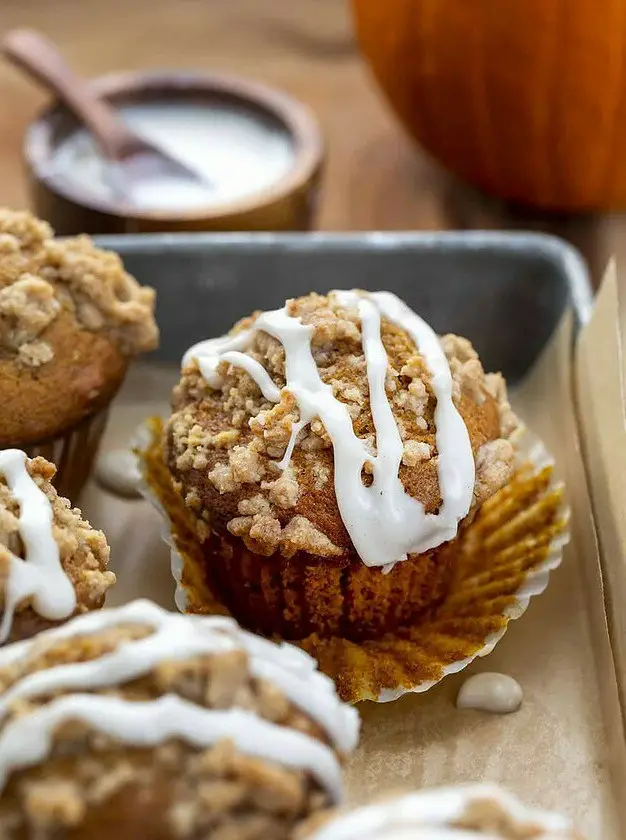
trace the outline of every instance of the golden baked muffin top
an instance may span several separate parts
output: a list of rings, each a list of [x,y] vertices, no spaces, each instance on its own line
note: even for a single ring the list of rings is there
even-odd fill
[[[255,326],[262,314],[258,312],[234,325],[230,338],[247,335],[236,360],[224,343],[225,359],[219,341],[207,343],[220,360],[212,376],[201,373],[203,343],[187,352],[180,383],[173,394],[173,412],[168,425],[166,445],[169,465],[189,507],[197,513],[199,533],[208,532],[208,522],[241,537],[252,551],[268,556],[278,550],[288,557],[301,550],[324,557],[341,556],[353,547],[337,501],[335,486],[336,449],[319,413],[303,419],[296,387],[287,382],[285,342]],[[312,294],[289,301],[280,315],[288,331],[296,323],[307,327],[311,356],[321,381],[348,413],[353,433],[373,458],[364,461],[361,479],[364,486],[373,484],[374,461],[381,446],[373,416],[370,379],[375,361],[366,359],[361,302],[376,298],[365,293],[332,292],[327,295]],[[433,374],[410,329],[382,313],[377,330],[385,356],[384,393],[401,441],[401,456],[397,472],[405,492],[423,505],[426,514],[437,514],[441,507],[437,405]],[[467,430],[475,467],[472,508],[490,496],[511,478],[515,454],[509,438],[518,424],[509,404],[505,383],[500,374],[486,374],[469,340],[450,334],[439,339],[451,378],[451,399]],[[292,431],[302,419],[301,430],[292,441]],[[226,338],[229,348],[238,343]]]
[[[72,508],[68,500],[58,495],[51,483],[56,471],[54,466],[41,457],[30,460],[19,450],[0,451],[0,643],[29,636],[55,622],[102,606],[106,592],[115,583],[115,575],[107,569],[109,546],[103,533],[91,527],[77,508]]]
[[[18,445],[51,437],[107,401],[123,377],[128,358],[157,346],[158,331],[154,318],[155,293],[152,289],[140,286],[125,270],[118,255],[96,248],[87,236],[56,240],[48,224],[35,218],[29,213],[0,209],[0,387],[3,397],[0,413],[0,446]]]

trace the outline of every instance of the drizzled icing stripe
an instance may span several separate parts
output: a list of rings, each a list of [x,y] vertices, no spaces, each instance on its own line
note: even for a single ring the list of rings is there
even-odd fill
[[[60,641],[76,637],[96,634],[114,626],[138,624],[153,629],[153,633],[145,638],[124,642],[117,649],[94,660],[63,664],[28,674],[0,695],[0,725],[15,701],[56,694],[109,688],[137,679],[153,670],[160,662],[243,649],[249,656],[249,671],[254,677],[267,680],[280,689],[291,702],[306,713],[322,727],[339,750],[348,752],[354,749],[358,740],[359,720],[357,712],[339,701],[332,681],[317,670],[315,660],[302,651],[288,644],[278,645],[244,631],[231,619],[220,617],[188,616],[168,612],[148,601],[140,600],[122,607],[81,616],[61,627],[42,634],[34,640],[7,647],[0,652],[0,667],[19,661]],[[93,696],[89,709],[94,709],[102,698]]]
[[[464,818],[473,804],[487,801],[521,827],[535,828],[537,840],[542,837],[554,839],[574,838],[571,822],[558,814],[527,808],[516,798],[491,785],[462,785],[457,787],[429,790],[394,798],[357,809],[331,820],[306,840],[410,840],[466,840],[470,837],[483,836],[480,831],[465,829],[453,825]],[[484,834],[493,840],[501,836],[490,827]]]
[[[180,738],[200,748],[206,748],[223,739],[230,739],[242,753],[278,763],[284,766],[309,771],[337,803],[342,797],[341,769],[333,751],[321,742],[300,732],[268,722],[245,710],[233,709],[226,711],[205,709],[174,695],[167,695],[151,702],[129,702],[120,698],[82,694],[75,694],[54,700],[42,707],[19,717],[6,726],[0,736],[0,791],[4,787],[12,772],[38,764],[50,754],[55,730],[65,721],[74,720],[90,725],[100,732],[137,747],[154,747],[171,738]]]
[[[267,372],[260,363],[251,357],[239,351],[227,351],[222,356],[222,360],[233,365],[246,370],[251,377],[256,383],[264,396],[268,401],[276,403],[280,401],[280,391]]]
[[[452,378],[449,365],[437,336],[428,325],[392,293],[332,292],[341,305],[359,311],[377,453],[374,457],[355,434],[347,406],[335,397],[330,386],[322,380],[311,350],[312,327],[287,314],[286,308],[260,314],[251,328],[233,335],[203,341],[189,349],[183,359],[183,367],[195,359],[203,377],[211,387],[219,388],[222,380],[218,372],[220,362],[225,361],[246,370],[270,402],[279,402],[280,392],[265,369],[245,353],[257,332],[264,331],[282,343],[285,353],[285,389],[294,395],[300,411],[300,420],[292,426],[290,441],[279,467],[283,469],[289,465],[299,432],[316,416],[321,419],[333,445],[335,494],[341,516],[355,548],[367,566],[388,566],[413,554],[427,551],[456,536],[459,521],[467,515],[471,505],[475,479],[475,465],[467,428],[452,399]],[[442,502],[438,514],[428,514],[421,503],[407,494],[398,474],[403,452],[403,444],[385,389],[385,379],[388,362],[381,335],[381,316],[408,332],[423,356],[431,377],[431,386],[437,401],[435,411],[438,477]],[[360,478],[366,461],[372,465],[373,483],[366,488]]]
[[[32,599],[32,607],[43,618],[54,621],[66,618],[76,610],[76,593],[61,564],[59,548],[53,536],[53,516],[52,507],[49,500],[30,475],[26,467],[27,455],[18,449],[9,449],[0,452],[0,472],[4,477],[12,495],[19,505],[18,529],[25,551],[25,560],[7,549],[9,561],[9,572],[4,595],[4,609],[0,626],[0,643],[4,643],[10,634],[16,607],[25,600]]]

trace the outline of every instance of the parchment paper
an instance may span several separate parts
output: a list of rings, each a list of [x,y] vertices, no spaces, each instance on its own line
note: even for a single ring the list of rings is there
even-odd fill
[[[512,626],[493,654],[423,695],[412,695],[390,704],[360,704],[363,726],[361,746],[347,767],[347,791],[352,802],[364,802],[386,791],[465,781],[489,780],[501,783],[528,802],[566,812],[574,818],[589,839],[616,840],[622,836],[613,785],[624,780],[622,721],[605,613],[595,534],[583,467],[578,446],[572,394],[571,325],[567,318],[522,388],[514,394],[514,405],[528,425],[541,436],[558,462],[560,475],[567,481],[572,512],[572,544],[566,548],[563,566],[554,573],[547,592],[533,600],[526,614]],[[112,566],[120,581],[108,603],[118,603],[140,596],[151,598],[173,609],[173,589],[169,569],[169,551],[160,538],[161,520],[145,501],[122,502],[90,484],[81,504],[93,524],[104,529],[112,546]],[[134,369],[117,401],[104,446],[125,446],[137,425],[147,414],[166,413],[170,387],[177,378],[177,369],[145,366]],[[471,673],[488,670],[509,673],[521,683],[525,699],[520,711],[506,716],[456,709],[454,701],[461,682]]]

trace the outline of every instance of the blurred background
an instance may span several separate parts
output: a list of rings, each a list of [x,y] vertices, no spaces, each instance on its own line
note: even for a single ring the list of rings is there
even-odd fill
[[[612,252],[620,256],[623,220],[607,200],[606,206],[548,209],[527,202],[511,204],[499,185],[490,196],[448,171],[411,138],[402,95],[421,97],[422,87],[411,81],[411,42],[400,44],[408,10],[417,0],[369,0],[393,20],[389,28],[360,9],[360,42],[373,61],[372,38],[381,42],[376,69],[378,85],[357,43],[353,9],[347,0],[0,0],[0,35],[15,27],[35,27],[55,42],[76,72],[92,77],[118,70],[173,68],[234,73],[283,89],[315,111],[327,142],[327,161],[315,227],[331,230],[531,229],[560,234],[582,249],[595,280]],[[24,131],[48,96],[6,61],[0,62],[0,203],[20,209],[29,203],[21,163]],[[536,57],[520,48],[517,65],[502,67],[502,55],[482,72],[531,75]],[[443,108],[463,115],[460,87],[435,92]],[[444,66],[451,44],[443,45],[443,53],[431,52],[433,83],[442,84],[436,66]],[[569,32],[570,47],[579,51],[590,36],[581,24],[580,32]],[[507,102],[512,132],[522,132],[528,123],[520,111],[520,126],[515,125],[516,101]],[[395,96],[389,85],[390,65],[407,90]],[[447,147],[439,153],[428,138],[426,144],[449,167],[454,156]],[[486,21],[474,16],[465,21],[469,34],[479,31]],[[543,78],[552,85],[562,72],[555,60]],[[526,93],[515,76],[512,89],[519,89],[519,108],[527,108]],[[538,9],[537,0],[510,3],[510,9]],[[567,50],[556,41],[545,46],[538,31],[538,49]],[[621,90],[621,82],[603,75],[589,85],[606,86],[607,78]],[[594,119],[594,109],[578,111],[579,119]],[[469,75],[477,54],[469,52],[465,59]],[[622,151],[619,136],[610,138],[614,153]],[[456,32],[457,45],[471,40],[460,30]],[[569,94],[575,111],[579,92],[573,87]],[[413,43],[416,50],[424,50],[424,33]],[[449,129],[458,134],[464,127],[452,122]],[[456,4],[440,0],[445,12]],[[475,3],[487,15],[489,3]],[[491,116],[489,101],[484,116],[487,125]],[[557,148],[559,160],[568,150]],[[518,24],[512,20],[509,38]]]

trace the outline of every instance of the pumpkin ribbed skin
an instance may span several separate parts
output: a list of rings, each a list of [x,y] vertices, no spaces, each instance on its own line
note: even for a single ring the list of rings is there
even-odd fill
[[[450,170],[497,197],[552,210],[603,210],[626,206],[626,0],[384,0],[352,0],[360,44],[377,80],[401,120],[412,135]]]

